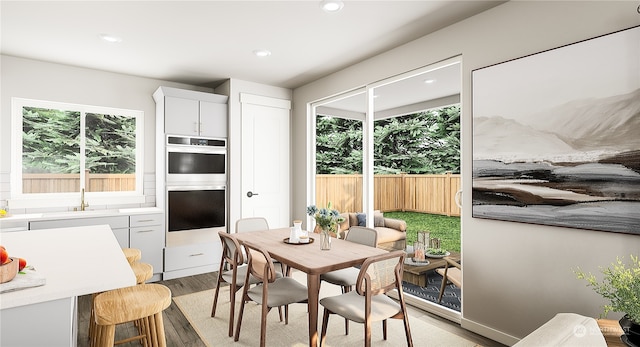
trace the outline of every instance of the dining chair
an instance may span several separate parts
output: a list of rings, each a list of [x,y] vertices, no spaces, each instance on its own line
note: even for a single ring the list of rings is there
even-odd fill
[[[271,308],[285,306],[285,324],[288,324],[288,305],[295,303],[306,303],[308,300],[308,288],[291,277],[278,277],[272,260],[268,252],[263,248],[258,245],[247,242],[243,242],[248,258],[248,266],[249,274],[256,277],[262,284],[249,288],[249,275],[245,279],[245,283],[243,289],[242,299],[235,334],[234,341],[238,341],[239,339],[245,303],[249,301],[255,302],[261,306],[261,322],[260,345],[261,347],[265,346],[266,340],[266,325],[267,314]]]
[[[341,286],[341,289],[343,294],[351,291],[356,283],[360,269],[353,267],[337,270],[323,274],[320,277],[321,281],[325,281],[329,283]],[[377,232],[375,229],[363,227],[353,226],[349,230],[345,237],[345,240],[373,247],[377,247]],[[345,335],[349,335],[349,320],[345,318]]]
[[[387,318],[402,319],[404,323],[407,345],[412,347],[413,345],[402,286],[402,271],[405,254],[403,250],[396,251],[367,258],[361,267],[354,290],[337,296],[321,298],[320,303],[324,308],[321,336],[321,345],[325,344],[328,323],[330,314],[337,314],[352,321],[364,324],[365,334],[365,347],[371,347],[371,324],[378,321],[382,321],[383,335],[385,341],[387,337]],[[393,290],[397,290],[399,301],[392,299],[384,294]]]
[[[234,315],[235,311],[236,293],[244,284],[248,273],[243,254],[241,251],[241,247],[238,241],[233,235],[223,231],[219,231],[218,234],[222,241],[223,251],[217,278],[216,288],[214,294],[214,299],[211,313],[211,317],[215,317],[217,306],[220,287],[222,282],[230,284],[230,297],[229,324],[228,336],[233,336]],[[259,283],[258,279],[249,275],[248,285]]]
[[[236,232],[240,233],[241,232],[247,232],[264,230],[268,230],[269,226],[266,218],[262,217],[250,217],[246,218],[243,218],[236,221]]]
[[[266,230],[270,229],[268,222],[265,217],[246,217],[248,218],[243,218],[236,221],[236,233],[257,231]],[[276,260],[272,260],[281,267],[282,273],[289,277],[291,271],[284,265],[280,263]]]
[[[442,282],[438,299],[437,303],[440,303],[442,299],[446,286],[449,282],[453,284],[459,288],[462,288],[461,271],[461,264],[448,257],[443,258],[446,262],[444,268],[439,268],[435,271],[442,276]]]

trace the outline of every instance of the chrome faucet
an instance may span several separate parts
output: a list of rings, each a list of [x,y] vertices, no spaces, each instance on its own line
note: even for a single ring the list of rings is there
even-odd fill
[[[85,211],[86,207],[90,206],[89,205],[88,202],[86,202],[84,197],[85,191],[84,187],[83,189],[82,187],[81,194],[81,200],[80,209],[81,211]]]

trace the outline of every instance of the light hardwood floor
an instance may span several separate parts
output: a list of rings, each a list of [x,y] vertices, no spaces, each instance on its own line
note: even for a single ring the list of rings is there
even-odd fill
[[[205,347],[205,345],[176,305],[173,304],[163,312],[165,331],[168,346],[200,347]],[[215,288],[216,273],[208,273],[204,274],[171,280],[156,282],[167,286],[171,290],[173,297]],[[504,347],[504,345],[463,329],[457,324],[430,314],[431,319],[430,323],[484,347]],[[90,310],[91,296],[81,296],[78,303],[78,347],[88,347],[88,323]],[[116,340],[135,335],[135,329],[132,324],[126,324],[117,328]],[[136,341],[117,346],[141,346]]]

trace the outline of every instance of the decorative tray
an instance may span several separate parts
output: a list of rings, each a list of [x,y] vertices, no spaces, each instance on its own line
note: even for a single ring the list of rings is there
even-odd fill
[[[427,252],[425,254],[426,257],[433,258],[442,258],[450,255],[450,252],[447,251],[445,254],[431,254]]]
[[[414,261],[414,258],[408,258],[405,258],[404,263],[407,265],[418,266],[422,266],[430,264],[428,260],[420,261]]]
[[[309,237],[309,242],[307,243],[293,243],[289,242],[289,238],[285,238],[283,241],[284,243],[294,245],[305,245],[309,244],[314,243],[314,238]]]

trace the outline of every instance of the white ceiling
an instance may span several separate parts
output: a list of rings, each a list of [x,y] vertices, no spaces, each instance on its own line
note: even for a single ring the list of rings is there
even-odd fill
[[[343,10],[337,13],[327,13],[320,9],[320,0],[276,1],[2,1],[0,5],[0,53],[8,55],[202,86],[216,86],[228,78],[233,78],[287,88],[294,88],[413,40],[504,2],[500,1],[346,1]],[[106,43],[98,37],[104,33],[122,37],[121,43]],[[269,49],[273,55],[259,59],[252,52],[257,49]]]

